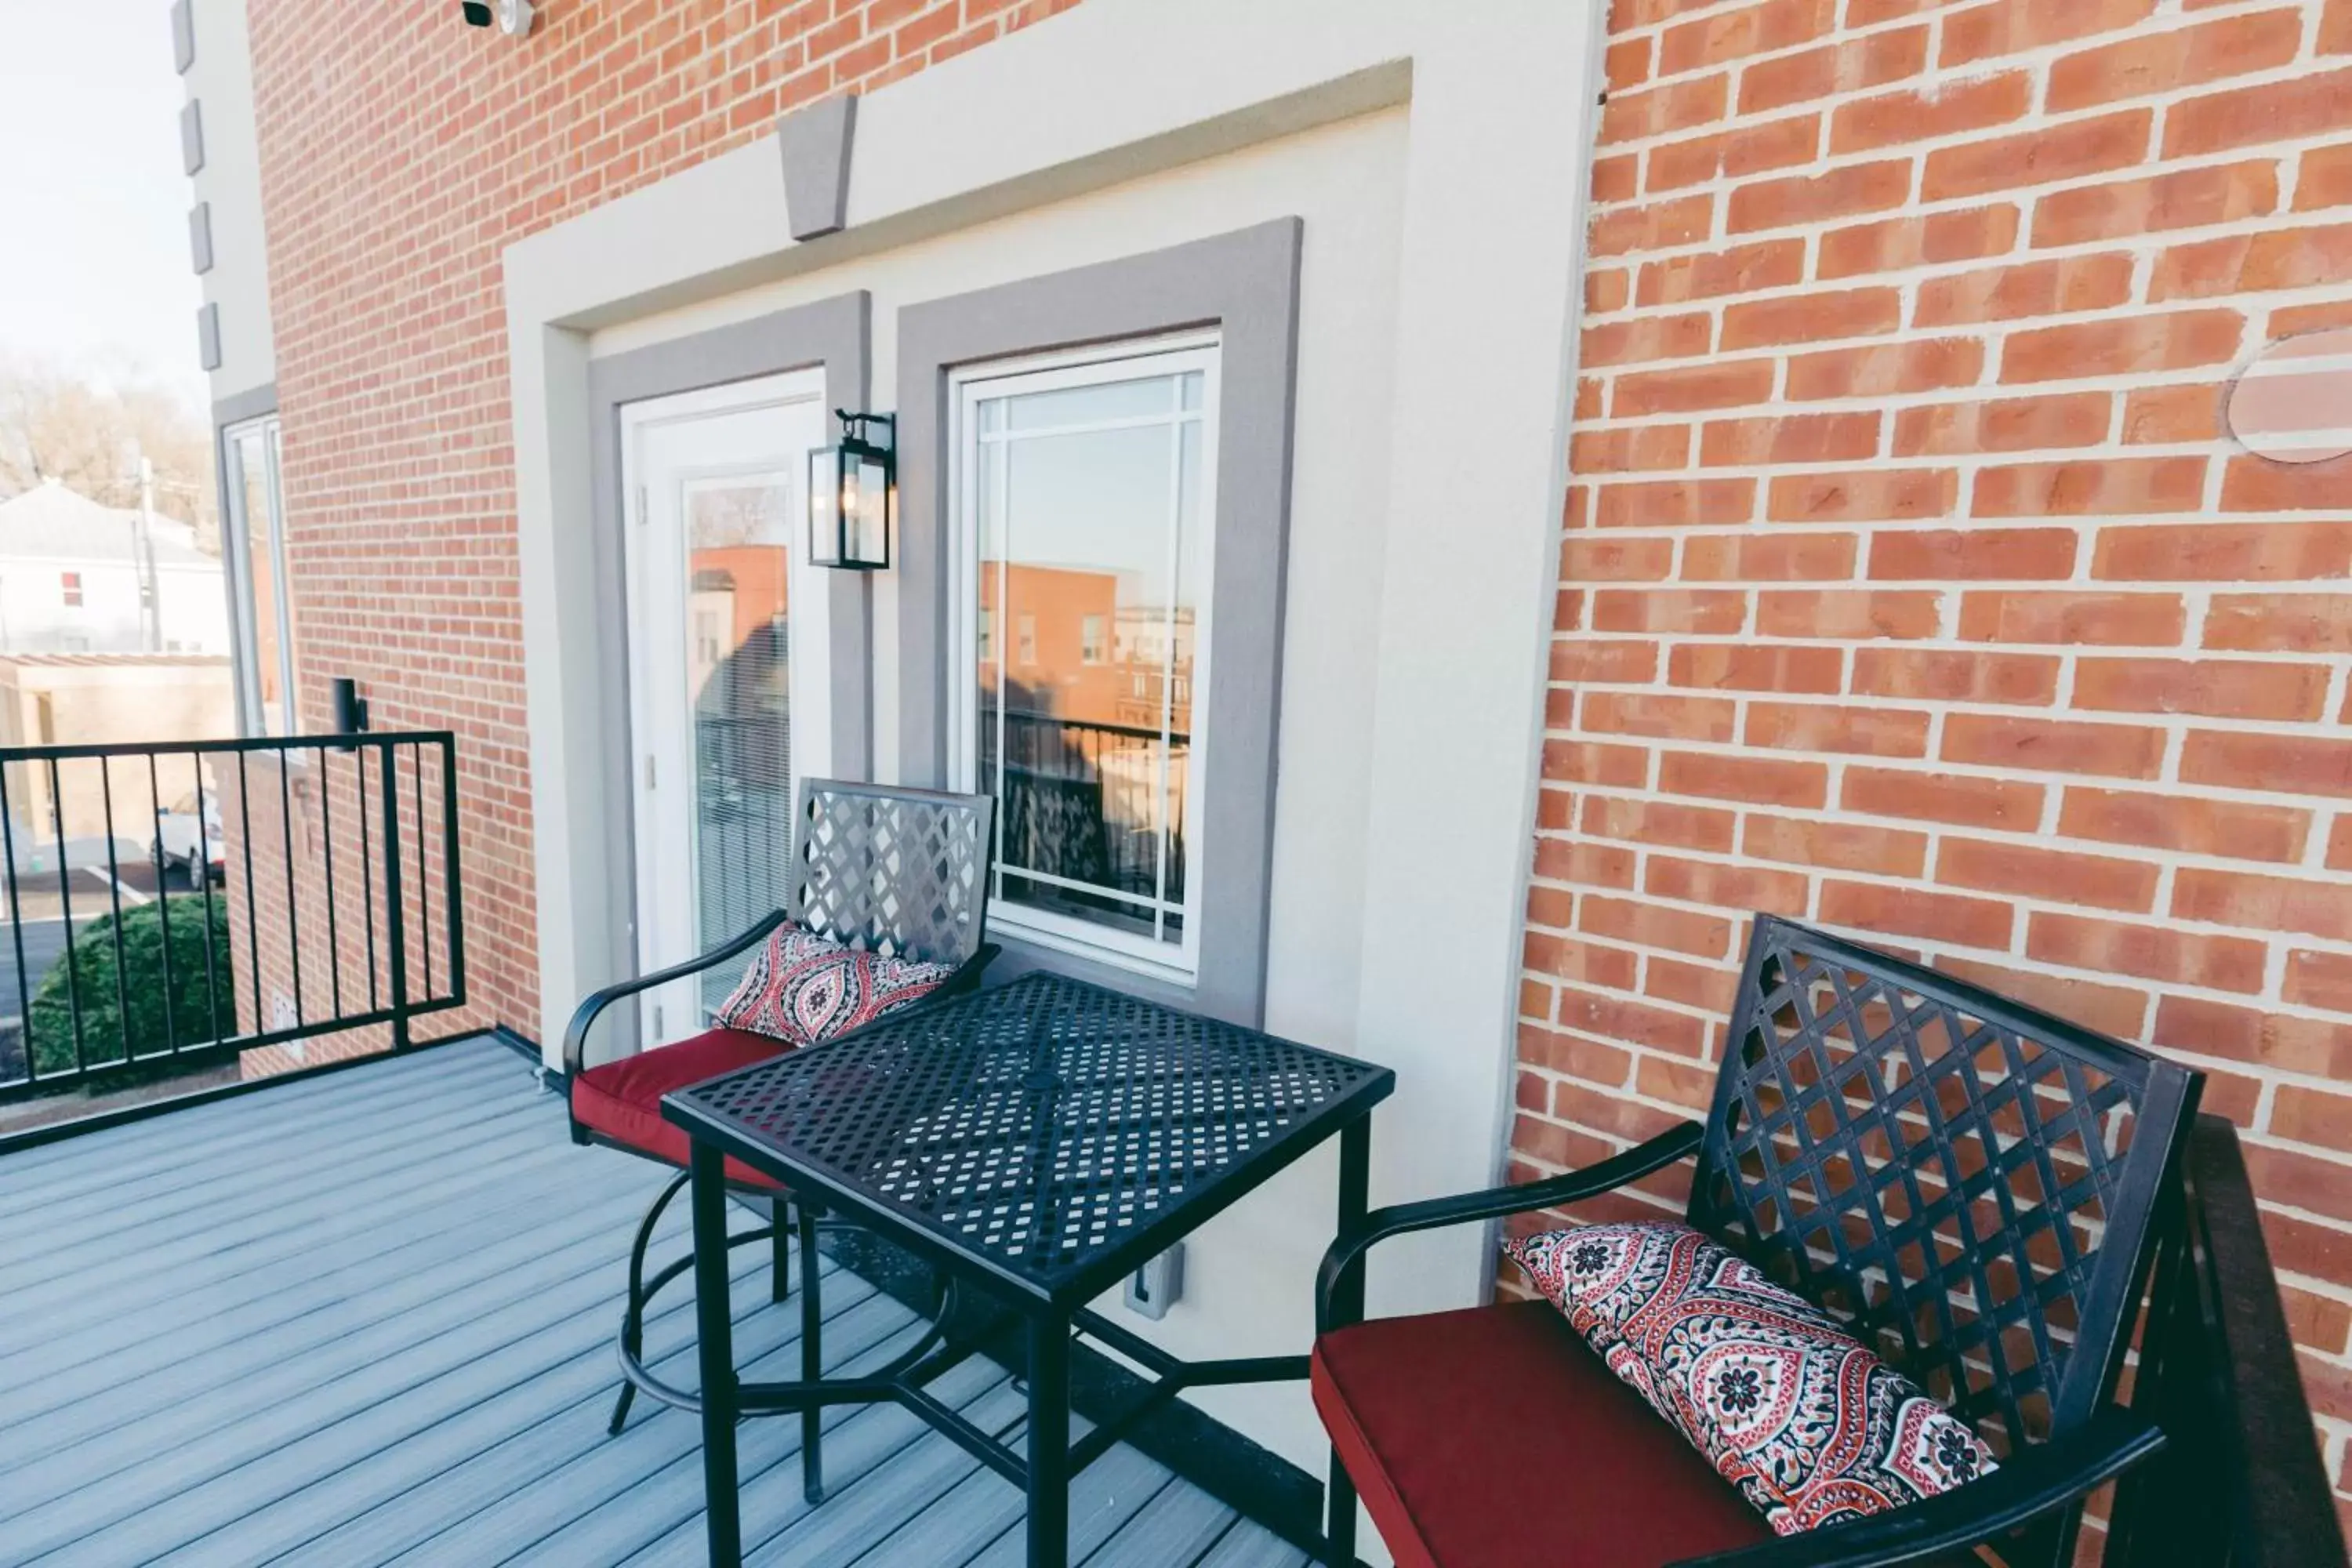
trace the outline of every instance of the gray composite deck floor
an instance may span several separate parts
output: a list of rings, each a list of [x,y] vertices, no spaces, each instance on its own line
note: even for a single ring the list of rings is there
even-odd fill
[[[505,1047],[484,1040],[447,1046],[0,1157],[0,1564],[658,1564],[702,1561],[698,1431],[693,1417],[640,1403],[624,1436],[604,1435],[616,1378],[611,1347],[629,1236],[663,1175],[643,1161],[569,1143],[560,1105]],[[826,1501],[812,1510],[801,1501],[796,1418],[747,1423],[741,1454],[747,1561],[769,1568],[1018,1568],[1024,1504],[1017,1491],[895,1406],[830,1412]],[[1073,1492],[1072,1560],[1097,1568],[1296,1568],[1304,1554],[1124,1447],[1081,1475]],[[884,1360],[913,1339],[915,1319],[898,1303],[836,1268],[824,1289],[828,1370]],[[769,1304],[762,1247],[737,1257],[737,1354],[751,1375],[793,1375],[798,1307]],[[1017,1437],[1024,1404],[995,1365],[973,1361],[934,1386],[980,1424]],[[678,1287],[647,1336],[671,1376],[690,1384],[690,1289]]]

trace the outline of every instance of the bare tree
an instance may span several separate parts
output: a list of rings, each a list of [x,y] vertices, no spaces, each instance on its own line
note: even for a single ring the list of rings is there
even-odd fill
[[[153,464],[156,511],[193,526],[199,547],[218,553],[211,431],[201,415],[167,386],[132,374],[115,376],[78,375],[45,363],[0,359],[0,500],[53,478],[101,504],[128,509],[141,504],[141,458]]]

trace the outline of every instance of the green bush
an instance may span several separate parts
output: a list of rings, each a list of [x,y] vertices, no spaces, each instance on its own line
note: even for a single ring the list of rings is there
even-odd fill
[[[73,933],[71,966],[62,953],[45,974],[32,998],[27,1024],[35,1070],[41,1075],[69,1072],[75,1065],[74,998],[79,996],[83,1064],[93,1067],[123,1061],[126,1043],[135,1057],[166,1052],[175,1041],[183,1048],[236,1034],[226,903],[212,900],[209,922],[212,960],[208,973],[205,900],[182,898],[169,900],[171,1031],[166,1029],[163,901],[125,908],[120,917],[122,984],[117,984],[117,917],[110,913],[81,926]]]

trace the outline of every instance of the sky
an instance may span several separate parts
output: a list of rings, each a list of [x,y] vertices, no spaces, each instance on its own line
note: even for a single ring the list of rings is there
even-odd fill
[[[52,362],[64,370],[160,380],[184,390],[198,407],[206,400],[194,324],[202,289],[190,267],[186,216],[194,196],[181,163],[177,115],[185,97],[173,60],[168,0],[0,0],[0,357],[24,355]]]

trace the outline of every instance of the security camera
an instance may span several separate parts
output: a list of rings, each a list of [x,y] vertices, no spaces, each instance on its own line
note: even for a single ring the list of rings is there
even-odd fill
[[[487,27],[496,25],[509,37],[523,37],[530,31],[535,16],[530,0],[463,0],[461,7],[465,21],[470,26]]]

